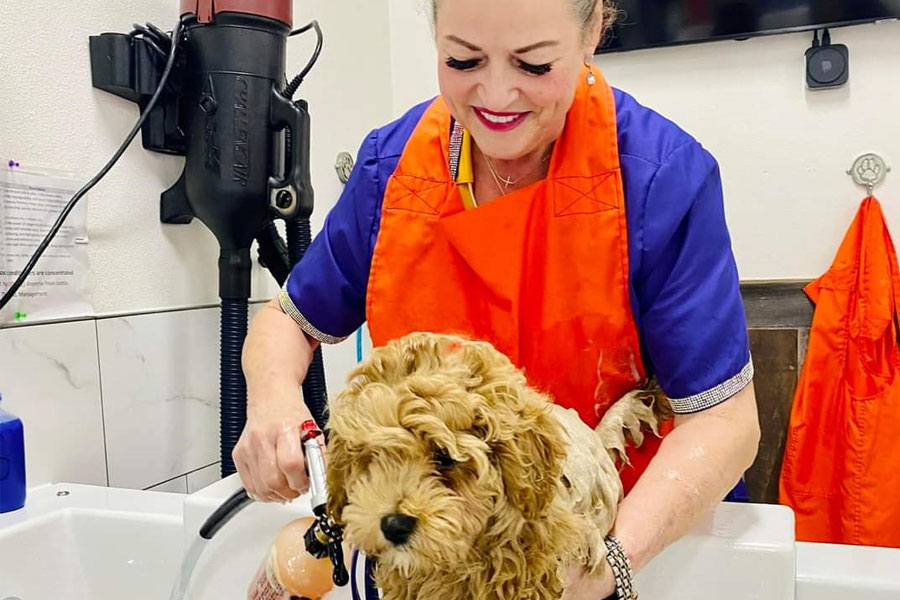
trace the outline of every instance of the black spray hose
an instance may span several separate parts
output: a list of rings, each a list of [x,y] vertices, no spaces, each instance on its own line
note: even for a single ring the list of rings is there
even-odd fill
[[[327,392],[321,345],[315,351],[305,379],[302,385],[303,397],[319,428],[327,434],[326,426],[327,420]],[[287,242],[290,260],[292,265],[296,265],[304,255],[311,242],[311,226],[308,218],[301,218],[295,221],[286,223]]]
[[[252,501],[245,489],[241,488],[230,497],[211,514],[204,523],[200,530],[200,536],[204,539],[209,540],[229,521],[239,512],[244,508],[249,505]]]
[[[292,265],[295,265],[302,259],[312,240],[310,223],[308,218],[300,218],[295,221],[286,223],[286,229],[289,258]]]
[[[229,299],[223,298],[221,302],[220,355],[220,393],[221,473],[223,478],[236,472],[232,456],[232,452],[242,432],[246,419],[247,390],[241,364],[242,347],[248,330],[248,301],[244,299]]]

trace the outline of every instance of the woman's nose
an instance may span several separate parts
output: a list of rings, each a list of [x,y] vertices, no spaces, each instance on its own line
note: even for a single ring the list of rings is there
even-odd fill
[[[517,98],[518,93],[513,80],[513,74],[510,69],[505,66],[490,66],[483,71],[483,77],[479,85],[479,95],[484,104],[483,107],[489,110],[501,112],[512,107]]]

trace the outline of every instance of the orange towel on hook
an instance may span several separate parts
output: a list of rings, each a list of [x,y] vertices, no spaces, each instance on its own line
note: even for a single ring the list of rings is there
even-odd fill
[[[900,547],[900,356],[898,352],[898,299],[900,295],[900,272],[895,251],[879,202],[871,196],[864,200],[828,272],[805,288],[808,295],[816,305],[807,354],[794,399],[780,483],[780,502],[795,509],[798,540],[806,541]]]

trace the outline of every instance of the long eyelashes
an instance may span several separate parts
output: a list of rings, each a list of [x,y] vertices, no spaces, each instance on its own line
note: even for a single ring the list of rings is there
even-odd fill
[[[548,63],[539,65],[535,65],[521,61],[518,61],[519,68],[528,73],[539,76],[548,73],[552,70],[552,64]]]
[[[551,71],[553,67],[552,63],[536,65],[519,60],[517,63],[519,68],[526,73],[537,76],[545,75]],[[460,60],[450,57],[444,62],[448,67],[462,71],[468,71],[474,69],[482,63],[482,59]]]
[[[449,67],[457,70],[464,71],[470,70],[478,66],[482,61],[479,59],[475,59],[463,61],[450,57],[444,63]]]

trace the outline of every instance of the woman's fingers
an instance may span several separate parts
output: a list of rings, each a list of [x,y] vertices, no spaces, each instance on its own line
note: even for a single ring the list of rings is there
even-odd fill
[[[293,498],[305,493],[309,490],[309,485],[302,445],[300,429],[296,427],[285,427],[277,439],[276,452],[278,467],[285,478],[290,489],[293,493]]]
[[[309,485],[301,436],[301,429],[304,422],[312,418],[304,405],[286,402],[267,404],[250,414],[241,436],[232,454],[245,489],[260,501],[287,502],[308,491]]]

